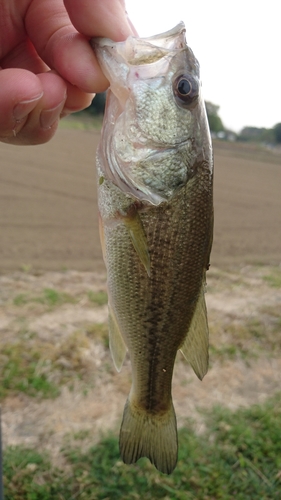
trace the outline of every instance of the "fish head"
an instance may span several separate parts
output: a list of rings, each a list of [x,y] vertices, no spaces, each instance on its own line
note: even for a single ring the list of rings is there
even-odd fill
[[[103,175],[123,191],[135,198],[156,205],[166,201],[195,174],[194,167],[199,158],[210,157],[210,139],[204,103],[201,92],[199,64],[192,51],[186,44],[184,23],[180,23],[173,29],[163,34],[152,37],[140,39],[135,37],[130,37],[124,42],[113,42],[107,39],[96,39],[93,44],[102,69],[110,83],[107,100],[103,130],[106,140],[101,140],[104,149],[97,153],[102,157]]]

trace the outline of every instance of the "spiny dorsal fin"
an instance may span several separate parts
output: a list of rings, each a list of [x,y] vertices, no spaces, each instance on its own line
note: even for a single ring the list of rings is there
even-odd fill
[[[109,311],[109,317],[108,321],[109,325],[109,344],[110,350],[115,367],[118,372],[120,372],[126,355],[127,348],[119,328],[114,312],[109,303],[108,305]]]
[[[191,365],[195,373],[201,381],[208,370],[208,361],[209,357],[208,353],[209,341],[209,335],[207,319],[207,313],[203,288],[202,288],[196,307],[188,333],[180,350],[185,358]]]

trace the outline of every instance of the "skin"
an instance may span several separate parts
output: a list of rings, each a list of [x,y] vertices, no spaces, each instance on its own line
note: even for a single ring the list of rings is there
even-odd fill
[[[60,118],[89,106],[95,93],[104,91],[108,86],[108,82],[101,70],[94,53],[89,44],[89,39],[98,36],[107,37],[117,41],[123,40],[135,32],[127,16],[123,0],[49,0],[0,0],[0,141],[17,145],[45,143],[51,139],[55,133]]]

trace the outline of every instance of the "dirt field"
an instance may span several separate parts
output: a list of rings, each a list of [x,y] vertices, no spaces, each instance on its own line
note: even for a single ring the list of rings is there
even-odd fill
[[[34,270],[56,270],[69,269],[93,271],[104,270],[98,236],[95,173],[95,151],[99,137],[99,132],[61,129],[49,144],[29,147],[15,147],[0,144],[0,230],[1,234],[0,255],[0,272],[30,267]],[[238,265],[246,262],[279,264],[281,260],[281,155],[257,150],[250,147],[221,143],[215,145],[215,233],[211,264],[220,267]]]
[[[50,399],[30,394],[28,386],[25,391],[8,390],[2,402],[4,444],[22,444],[50,451],[56,463],[61,463],[60,448],[75,433],[87,429],[87,442],[81,442],[81,446],[89,446],[98,439],[101,430],[113,429],[117,434],[123,407],[130,385],[130,368],[128,360],[119,375],[113,369],[106,341],[107,307],[99,302],[106,289],[105,269],[102,260],[98,234],[95,177],[95,150],[99,136],[98,132],[67,129],[60,129],[51,143],[38,147],[10,147],[0,143],[0,230],[1,234],[0,257],[0,366],[9,366],[9,355],[18,367],[20,377],[36,362],[35,371],[29,377],[47,377],[48,382],[59,388],[59,396]],[[233,409],[264,400],[281,387],[281,316],[281,195],[281,156],[272,152],[235,144],[215,143],[215,236],[207,297],[211,338],[211,364],[209,372],[201,384],[182,359],[178,358],[174,380],[174,400],[179,425],[183,425],[187,416],[197,416],[199,432],[201,420],[196,407],[224,404]]]

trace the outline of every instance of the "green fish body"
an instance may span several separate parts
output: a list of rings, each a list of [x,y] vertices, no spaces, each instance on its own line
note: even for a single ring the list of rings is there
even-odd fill
[[[185,40],[185,29],[182,23],[169,32],[145,39],[131,37],[124,42],[116,43],[106,39],[97,39],[93,43],[99,62],[110,83],[102,133],[97,155],[98,186],[101,240],[108,278],[110,348],[116,369],[120,370],[128,349],[132,368],[132,386],[124,411],[120,434],[120,452],[125,463],[134,463],[141,457],[148,457],[159,470],[169,474],[175,468],[177,460],[177,428],[171,393],[171,384],[176,354],[179,348],[200,379],[206,374],[208,367],[208,330],[204,291],[212,243],[213,221],[213,168],[211,143],[204,103],[201,94],[198,63]]]

